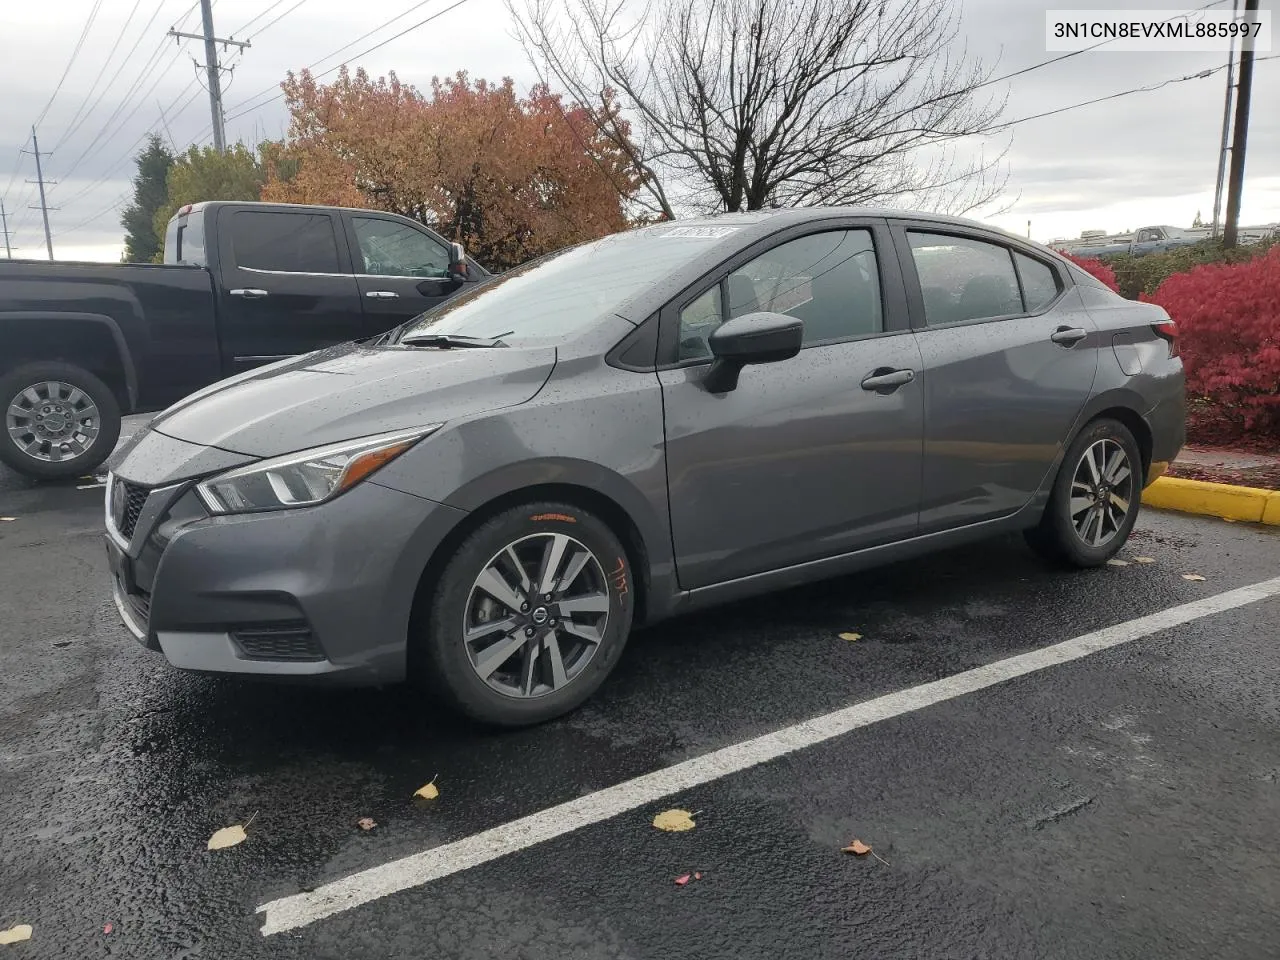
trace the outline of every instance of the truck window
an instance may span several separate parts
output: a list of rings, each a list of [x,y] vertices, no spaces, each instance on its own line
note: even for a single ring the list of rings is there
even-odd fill
[[[341,272],[332,220],[328,214],[241,210],[233,213],[231,225],[232,250],[237,266],[253,270],[279,272],[336,274]]]
[[[368,275],[436,278],[448,276],[448,250],[420,231],[408,225],[385,219],[354,216],[352,220],[363,264],[357,264],[357,271]]]
[[[163,263],[207,266],[202,214],[197,213],[193,216],[171,219],[166,230],[163,258]]]

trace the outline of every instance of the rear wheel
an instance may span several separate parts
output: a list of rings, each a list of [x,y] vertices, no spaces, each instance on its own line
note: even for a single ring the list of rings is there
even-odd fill
[[[562,503],[537,503],[512,508],[486,522],[463,542],[445,568],[431,605],[426,634],[413,638],[425,655],[419,658],[425,681],[446,701],[475,720],[502,726],[521,726],[545,721],[575,708],[594,693],[618,661],[630,630],[635,601],[630,564],[622,544],[604,522],[578,507]]]
[[[48,361],[25,364],[0,376],[0,403],[4,412],[4,432],[0,439],[0,460],[24,475],[45,479],[65,479],[90,473],[111,454],[119,435],[121,423],[119,406],[111,389],[92,373],[69,363]]]
[[[1136,441],[1127,427],[1116,420],[1102,419],[1090,424],[1076,439],[1067,452],[1040,524],[1026,533],[1027,541],[1037,552],[1050,559],[1078,567],[1100,566],[1122,549],[1137,518],[1141,493],[1142,460]]]

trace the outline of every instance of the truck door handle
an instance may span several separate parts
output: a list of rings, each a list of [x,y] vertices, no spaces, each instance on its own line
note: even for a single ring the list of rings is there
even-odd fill
[[[399,294],[393,291],[377,290],[365,292],[366,298],[379,299],[395,299],[399,298]]]
[[[882,367],[875,370],[867,377],[860,382],[863,390],[874,391],[891,392],[897,388],[913,381],[915,376],[914,371],[910,369],[897,369]]]
[[[1077,343],[1086,338],[1088,332],[1082,328],[1074,327],[1061,326],[1049,337],[1053,342],[1068,347],[1072,347]]]
[[[268,291],[256,288],[236,288],[229,291],[230,295],[250,299],[256,299],[268,297]]]

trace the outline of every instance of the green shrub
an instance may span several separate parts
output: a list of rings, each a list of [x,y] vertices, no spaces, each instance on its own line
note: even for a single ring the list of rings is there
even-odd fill
[[[1121,295],[1130,299],[1136,299],[1143,294],[1151,297],[1167,277],[1207,264],[1235,264],[1244,263],[1264,254],[1279,241],[1274,239],[1225,250],[1219,240],[1208,240],[1192,245],[1172,249],[1164,252],[1135,257],[1126,254],[1105,258],[1114,271]]]

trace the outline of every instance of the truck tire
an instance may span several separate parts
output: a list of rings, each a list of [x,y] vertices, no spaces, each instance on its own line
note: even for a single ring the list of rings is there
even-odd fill
[[[4,429],[0,436],[0,460],[21,474],[38,479],[67,479],[89,474],[112,454],[120,432],[121,413],[114,393],[101,379],[81,367],[58,361],[39,361],[21,365],[0,376],[0,403]]]

